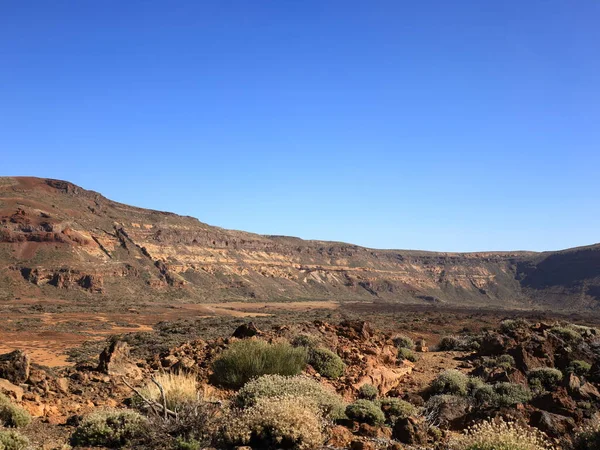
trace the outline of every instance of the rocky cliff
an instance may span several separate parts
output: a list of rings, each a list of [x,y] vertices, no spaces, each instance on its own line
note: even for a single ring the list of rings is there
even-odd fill
[[[600,245],[548,253],[518,252],[445,253],[396,250],[375,250],[338,242],[307,241],[290,237],[260,235],[210,226],[190,217],[133,207],[111,201],[96,193],[63,181],[20,177],[0,178],[0,299],[20,296],[91,299],[98,302],[104,299],[186,300],[190,301],[255,299],[260,300],[335,299],[349,301],[382,301],[496,307],[596,308],[600,301]]]

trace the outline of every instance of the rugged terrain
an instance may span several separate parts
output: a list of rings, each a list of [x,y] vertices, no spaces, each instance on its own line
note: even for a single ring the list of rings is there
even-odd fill
[[[600,299],[600,245],[546,253],[518,252],[443,253],[397,250],[376,250],[338,242],[307,241],[290,237],[260,235],[210,226],[193,218],[123,205],[64,181],[21,177],[0,177],[0,300],[27,299],[63,299],[104,305],[158,301],[178,302],[263,301],[318,300],[393,302],[497,308],[597,309]]]

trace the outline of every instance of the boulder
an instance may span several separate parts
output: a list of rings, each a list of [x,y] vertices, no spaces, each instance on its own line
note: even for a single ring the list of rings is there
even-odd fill
[[[262,333],[256,326],[252,321],[247,324],[243,324],[238,327],[234,332],[232,336],[239,339],[249,338],[255,336],[262,334]]]
[[[427,425],[423,418],[408,417],[406,418],[398,419],[394,425],[392,434],[393,438],[403,443],[413,445],[422,445],[427,443]]]
[[[344,448],[348,448],[350,443],[353,439],[353,435],[351,431],[347,428],[341,425],[337,425],[332,427],[329,433],[329,438],[327,441],[327,447]]]
[[[576,427],[575,421],[571,418],[545,411],[536,411],[532,413],[530,420],[530,424],[552,437],[561,437],[569,435]]]
[[[97,369],[100,372],[107,374],[111,376],[126,377],[138,380],[142,378],[142,374],[141,369],[134,364],[130,359],[130,350],[128,344],[123,341],[115,341],[104,349],[100,356],[100,360]]]
[[[9,381],[5,379],[0,379],[0,393],[12,398],[18,402],[21,402],[24,392],[23,388],[15,385]]]
[[[349,449],[352,450],[376,450],[375,444],[372,442],[371,442],[355,440],[350,443]]]
[[[12,383],[17,384],[23,383],[28,380],[30,372],[31,361],[28,355],[20,350],[16,350],[12,352],[0,355],[0,378],[4,378]]]

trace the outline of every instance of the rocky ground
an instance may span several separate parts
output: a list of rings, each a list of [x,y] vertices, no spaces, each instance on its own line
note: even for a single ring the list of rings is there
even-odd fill
[[[322,431],[322,448],[381,449],[420,448],[448,448],[450,437],[487,418],[500,418],[539,429],[558,448],[569,448],[571,437],[583,427],[594,422],[600,406],[600,332],[594,327],[573,324],[547,317],[540,321],[518,318],[501,321],[497,316],[448,314],[415,314],[396,322],[383,315],[372,321],[329,318],[280,322],[272,318],[256,318],[252,324],[241,318],[208,332],[200,330],[197,321],[179,321],[154,333],[134,333],[111,338],[100,354],[91,355],[91,348],[79,354],[78,362],[68,367],[44,367],[20,350],[0,355],[0,390],[13,404],[24,408],[34,420],[18,430],[28,437],[33,448],[64,449],[74,442],[72,436],[87,415],[98,410],[131,408],[134,391],[150,383],[151,377],[159,373],[188,373],[196,380],[201,399],[217,407],[210,415],[222,417],[238,388],[224,387],[213,376],[214,362],[238,341],[259,340],[269,343],[292,342],[300,336],[309,336],[341,358],[346,367],[340,376],[326,377],[310,364],[303,370],[304,375],[333,390],[349,405],[364,396],[361,389],[364,385],[375,386],[376,407],[385,410],[385,400],[399,399],[412,405],[410,414],[380,423],[351,418],[328,420]],[[214,441],[193,447],[175,443],[175,436],[165,432],[165,442],[156,447],[134,442],[112,448],[208,448],[219,444]],[[405,337],[418,343],[412,351],[398,350],[413,344],[403,344]],[[438,321],[438,334],[431,333],[432,323]],[[160,410],[153,419],[160,420]]]

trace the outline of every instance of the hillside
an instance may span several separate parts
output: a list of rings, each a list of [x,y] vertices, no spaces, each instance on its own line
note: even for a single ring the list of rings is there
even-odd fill
[[[596,308],[600,301],[600,245],[546,253],[519,252],[442,253],[398,250],[375,250],[337,242],[307,241],[291,237],[265,236],[210,226],[190,217],[138,208],[111,201],[99,194],[63,181],[20,177],[0,177],[0,298],[7,300],[20,296],[88,301],[167,300],[171,301],[282,300],[323,300],[423,303],[502,308],[548,307],[558,309]]]

